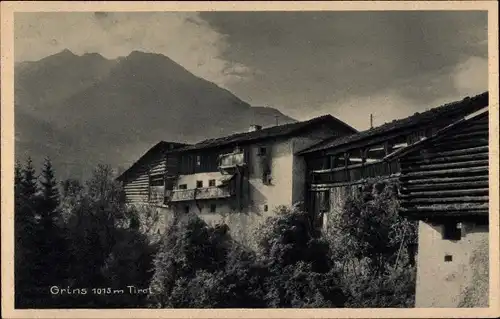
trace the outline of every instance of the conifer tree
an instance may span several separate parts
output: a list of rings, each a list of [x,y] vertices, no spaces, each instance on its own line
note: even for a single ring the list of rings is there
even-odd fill
[[[37,229],[36,241],[39,252],[39,257],[36,263],[37,270],[39,274],[37,282],[42,291],[48,290],[51,285],[60,285],[64,284],[68,258],[68,254],[66,242],[63,231],[59,224],[60,218],[59,200],[59,195],[52,165],[49,159],[46,159],[41,176],[41,193],[38,207],[38,211],[40,215],[39,226]],[[51,306],[50,302],[47,302],[46,306]]]
[[[16,306],[25,307],[32,305],[36,298],[34,276],[34,264],[37,259],[37,249],[35,241],[36,231],[36,218],[37,188],[36,173],[31,158],[28,158],[24,167],[17,162],[15,168],[15,212],[15,258],[15,300]]]
[[[52,165],[49,159],[46,159],[42,173],[42,178],[41,182],[42,188],[40,211],[42,224],[49,223],[58,223],[58,211],[60,199],[56,181]]]
[[[29,156],[25,165],[25,166],[22,170],[22,178],[20,186],[21,195],[30,208],[35,212],[36,203],[37,197],[36,199],[38,189],[37,184],[37,178],[34,166],[32,160]]]

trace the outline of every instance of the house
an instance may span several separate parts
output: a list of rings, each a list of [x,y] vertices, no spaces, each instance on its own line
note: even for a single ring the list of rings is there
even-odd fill
[[[400,169],[400,213],[404,216],[419,221],[418,240],[416,298],[416,307],[488,307],[488,267],[489,263],[488,242],[489,190],[488,113],[486,108],[448,126],[422,141],[388,156],[387,161],[398,160]]]
[[[126,202],[134,204],[159,202],[163,202],[162,187],[164,182],[163,177],[167,170],[167,165],[172,165],[172,163],[167,163],[167,158],[166,154],[175,149],[187,146],[188,144],[181,143],[160,141],[150,149],[116,179],[124,183],[123,185],[126,197]]]
[[[368,178],[379,177],[396,179],[402,170],[397,160],[384,160],[387,155],[409,146],[421,140],[431,136],[441,129],[470,114],[488,105],[488,93],[486,92],[474,97],[451,103],[402,119],[393,121],[365,131],[341,137],[331,137],[298,153],[306,159],[307,173],[306,179],[307,187],[306,205],[318,227],[328,227],[328,216],[342,210],[347,197],[358,189]]]
[[[213,139],[208,139],[192,145],[183,145],[167,143],[154,147],[118,178],[123,182],[127,203],[137,205],[154,205],[168,216],[178,213],[194,212],[209,223],[224,222],[231,228],[232,235],[245,242],[254,239],[250,233],[265,217],[270,216],[275,208],[281,205],[290,205],[304,201],[306,172],[304,158],[295,155],[300,151],[327,138],[340,137],[357,132],[353,128],[332,116],[327,115],[300,122],[265,128],[254,125],[246,132]]]

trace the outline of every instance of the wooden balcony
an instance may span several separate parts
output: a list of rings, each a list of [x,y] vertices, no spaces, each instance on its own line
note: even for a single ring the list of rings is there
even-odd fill
[[[242,152],[235,152],[231,153],[225,154],[220,155],[219,160],[219,169],[226,169],[233,168],[239,166],[244,166],[246,165],[244,153]]]
[[[313,176],[312,184],[318,184],[339,183],[346,182],[353,182],[367,178],[382,176],[389,176],[400,171],[399,163],[395,161],[389,163],[387,162],[377,161],[379,162],[351,165],[346,168],[340,168],[319,170],[313,171]]]
[[[232,188],[225,186],[227,187],[211,187],[201,188],[182,190],[173,190],[171,193],[171,197],[170,202],[178,202],[195,200],[220,199],[224,198],[228,198],[234,195]]]

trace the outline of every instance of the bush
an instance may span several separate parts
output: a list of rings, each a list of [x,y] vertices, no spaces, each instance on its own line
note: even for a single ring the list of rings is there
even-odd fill
[[[266,280],[266,302],[269,307],[340,307],[344,305],[345,297],[341,289],[339,277],[331,265],[329,258],[330,253],[329,244],[324,239],[316,237],[308,214],[299,209],[298,205],[291,208],[279,207],[276,212],[276,216],[269,218],[260,230],[262,234],[260,242],[260,257],[267,266],[270,272]]]
[[[331,255],[333,262],[339,273],[343,274],[342,279],[344,289],[348,297],[346,307],[408,307],[414,305],[415,282],[414,248],[417,243],[417,223],[406,220],[398,215],[397,184],[389,181],[382,181],[374,180],[363,187],[362,191],[347,199],[344,209],[338,216],[334,216],[331,228],[325,236],[331,244],[333,251]]]

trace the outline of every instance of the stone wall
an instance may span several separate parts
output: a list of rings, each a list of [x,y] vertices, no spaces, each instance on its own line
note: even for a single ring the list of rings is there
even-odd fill
[[[464,307],[488,307],[488,226],[469,223],[463,223],[462,228],[462,239],[455,241],[442,239],[443,225],[427,223],[422,221],[419,224],[419,249],[417,259],[416,307],[445,307],[449,308]]]

